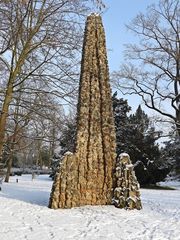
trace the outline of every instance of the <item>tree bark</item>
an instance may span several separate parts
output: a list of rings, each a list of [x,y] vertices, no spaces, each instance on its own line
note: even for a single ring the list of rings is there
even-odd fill
[[[54,181],[51,193],[49,205],[50,208],[69,208],[84,205],[95,205],[110,204],[112,197],[112,174],[115,162],[116,154],[116,147],[115,130],[111,98],[111,94],[105,40],[105,35],[102,23],[101,16],[92,13],[87,19],[85,32],[81,68],[81,72],[79,92],[77,128],[77,133],[75,153],[71,154],[66,154],[60,165]]]
[[[7,142],[9,142],[10,146],[10,155],[8,160],[7,169],[6,173],[5,182],[9,182],[10,174],[11,174],[11,170],[13,162],[14,152],[16,141],[17,136],[19,129],[18,120],[19,114],[18,116],[19,109],[19,105],[17,100],[17,105],[14,112],[14,121],[15,123],[14,132],[9,138]],[[17,99],[20,100],[20,99],[21,98]]]
[[[5,179],[4,181],[7,182],[9,182],[9,178],[10,178],[11,171],[13,160],[13,152],[12,152],[9,157],[8,161],[6,174]]]
[[[9,81],[9,82],[7,86],[7,90],[5,96],[4,102],[2,107],[2,111],[0,117],[0,162],[2,157],[3,148],[5,137],[5,133],[6,123],[8,115],[9,106],[12,99],[13,90],[13,86],[10,80]]]

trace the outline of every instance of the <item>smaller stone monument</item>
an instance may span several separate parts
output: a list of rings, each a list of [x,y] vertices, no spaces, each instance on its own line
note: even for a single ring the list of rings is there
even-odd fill
[[[142,209],[142,207],[140,197],[140,193],[139,189],[140,187],[136,177],[133,169],[133,165],[131,162],[129,155],[125,153],[121,153],[117,159],[115,173],[114,178],[113,199],[113,203],[116,207],[120,208],[131,209],[138,209],[138,210]]]

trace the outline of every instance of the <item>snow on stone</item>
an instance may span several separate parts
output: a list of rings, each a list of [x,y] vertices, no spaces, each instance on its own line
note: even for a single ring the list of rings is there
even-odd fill
[[[135,166],[132,164],[127,164],[126,167],[128,169],[133,168]]]
[[[130,156],[126,153],[122,153],[119,155],[120,159],[124,157],[128,157]]]
[[[69,151],[68,151],[64,153],[64,157],[66,155],[73,155],[73,153]]]
[[[88,14],[88,16],[94,16],[92,15],[96,16],[100,16],[100,14],[95,12],[90,12],[92,13]]]
[[[141,196],[143,208],[141,211],[135,210],[128,211],[123,209],[119,209],[112,206],[86,206],[78,208],[68,209],[61,209],[55,210],[47,208],[52,183],[51,179],[46,175],[40,175],[32,181],[31,175],[23,175],[20,177],[12,176],[9,184],[3,183],[0,195],[0,240],[51,240],[139,240],[180,240],[180,185],[176,184],[178,190],[159,190],[141,189]],[[16,178],[20,181],[16,184]]]

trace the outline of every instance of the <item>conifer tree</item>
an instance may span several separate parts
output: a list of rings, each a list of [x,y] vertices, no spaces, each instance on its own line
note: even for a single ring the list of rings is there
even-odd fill
[[[149,117],[142,109],[139,105],[135,113],[128,116],[129,111],[130,112],[131,108],[128,104],[127,100],[117,98],[116,92],[113,96],[113,107],[115,120],[117,147],[116,151],[118,155],[124,152],[128,153],[131,157],[132,163],[133,163],[137,178],[140,184],[143,185],[151,183],[155,183],[164,179],[169,171],[170,171],[169,167],[165,166],[160,160],[160,152],[158,144],[155,142],[157,141],[155,128],[151,126]]]

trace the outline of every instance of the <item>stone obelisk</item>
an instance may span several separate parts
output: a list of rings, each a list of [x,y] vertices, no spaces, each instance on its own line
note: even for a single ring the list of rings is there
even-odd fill
[[[109,74],[104,31],[101,16],[92,13],[87,19],[85,30],[82,56],[79,95],[77,117],[77,132],[75,153],[70,154],[66,154],[60,164],[54,180],[49,203],[49,208],[68,208],[86,205],[98,205],[111,204],[112,198],[112,174],[115,163],[116,153],[116,147],[115,130],[111,98],[111,92],[109,80]]]

